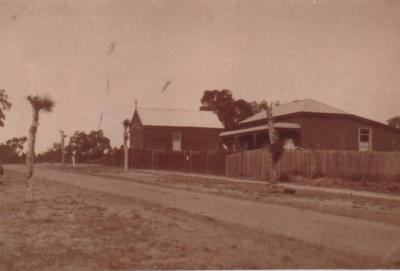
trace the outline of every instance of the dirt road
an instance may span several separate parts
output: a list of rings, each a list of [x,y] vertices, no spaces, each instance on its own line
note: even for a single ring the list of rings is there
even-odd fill
[[[393,259],[400,258],[400,227],[393,225],[346,217],[331,215],[300,209],[264,203],[260,203],[201,193],[180,190],[143,184],[79,174],[38,167],[35,172],[36,176],[89,189],[130,197],[155,203],[167,207],[185,211],[189,213],[208,217],[225,222],[244,226],[267,232],[285,236],[323,247],[357,254],[361,256],[373,257],[379,262],[384,262]],[[8,166],[7,169],[22,170],[21,166]]]
[[[400,268],[400,262],[396,259],[382,263],[372,258],[359,256],[352,253],[325,248],[295,239],[231,223],[227,223],[200,215],[193,214],[129,197],[82,188],[71,185],[35,177],[35,199],[32,203],[25,201],[24,174],[14,171],[6,171],[0,186],[0,270],[14,271],[25,270],[37,271],[56,270],[187,270],[246,269],[329,268]]]

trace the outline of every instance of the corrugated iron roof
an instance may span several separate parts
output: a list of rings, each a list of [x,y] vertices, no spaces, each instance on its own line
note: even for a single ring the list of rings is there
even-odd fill
[[[300,112],[322,113],[339,114],[348,114],[348,113],[339,109],[333,107],[312,99],[302,99],[304,100],[299,100],[273,107],[273,117],[280,116]],[[266,112],[264,110],[254,115],[249,118],[242,121],[239,123],[245,123],[254,121],[266,118]]]
[[[210,111],[187,110],[181,109],[173,109],[151,108],[142,108],[136,108],[143,125],[158,126],[183,127],[211,128],[223,128],[222,124],[219,120],[216,114]]]
[[[222,132],[218,135],[221,137],[233,135],[237,134],[241,134],[259,131],[266,130],[270,129],[268,125],[262,125],[260,126],[259,126],[248,128],[230,131]],[[279,122],[281,123],[276,123],[274,124],[274,128],[297,129],[299,129],[302,127],[298,124],[294,123],[287,123]]]

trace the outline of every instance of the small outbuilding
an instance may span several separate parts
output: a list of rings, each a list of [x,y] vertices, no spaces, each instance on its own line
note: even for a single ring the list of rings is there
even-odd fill
[[[133,149],[144,149],[174,151],[200,151],[217,152],[219,148],[219,133],[224,129],[216,114],[210,111],[184,110],[178,109],[146,108],[136,107],[131,121],[130,132],[130,147]]]

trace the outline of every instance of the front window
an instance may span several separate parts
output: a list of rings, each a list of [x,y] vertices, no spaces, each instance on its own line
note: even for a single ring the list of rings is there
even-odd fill
[[[360,129],[359,130],[359,151],[368,151],[372,150],[372,133],[370,128],[362,128]]]
[[[175,132],[172,135],[172,150],[175,151],[180,151],[182,150],[181,143],[181,133]]]

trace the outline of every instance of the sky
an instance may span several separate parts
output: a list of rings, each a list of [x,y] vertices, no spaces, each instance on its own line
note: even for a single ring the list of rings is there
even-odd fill
[[[5,89],[13,106],[6,114],[5,126],[0,128],[0,143],[14,136],[26,136],[31,122],[31,108],[26,99],[26,95],[45,94],[51,95],[56,103],[53,113],[41,113],[37,142],[37,151],[41,152],[60,140],[60,128],[70,135],[76,130],[88,132],[100,128],[100,116],[104,115],[101,127],[113,146],[122,145],[122,121],[133,116],[135,98],[139,107],[198,109],[203,90],[230,89],[236,99],[242,98],[249,101],[278,101],[282,103],[304,98],[312,98],[351,113],[382,122],[400,113],[400,1],[392,0],[224,0],[202,1],[186,0],[145,1],[125,0],[52,0],[20,1],[0,0],[0,88]],[[165,91],[161,91],[167,81],[171,82]]]

